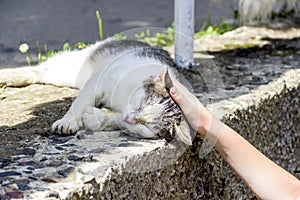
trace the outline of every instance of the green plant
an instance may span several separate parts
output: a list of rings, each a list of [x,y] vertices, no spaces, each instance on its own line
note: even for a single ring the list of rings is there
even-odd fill
[[[70,43],[66,42],[63,46],[63,51],[70,51],[71,50],[71,46]]]
[[[236,26],[232,25],[230,25],[227,23],[221,20],[222,21],[218,24],[212,25],[211,20],[210,14],[208,14],[207,20],[204,22],[200,29],[194,36],[197,37],[204,35],[211,34],[224,34],[224,33],[232,30],[236,28]]]
[[[175,31],[174,26],[174,22],[167,30],[162,33],[156,33],[152,35],[149,29],[143,32],[136,34],[135,36],[137,40],[146,42],[153,45],[161,47],[165,47],[170,46],[174,44],[174,33]],[[93,44],[87,44],[83,42],[78,42],[73,45],[67,42],[63,44],[62,50],[56,51],[52,49],[48,50],[46,43],[43,45],[44,49],[43,48],[44,52],[42,52],[39,42],[37,40],[36,45],[38,53],[37,58],[38,56],[38,63],[42,63],[57,53],[64,51],[69,51],[73,49],[79,50],[84,49]],[[204,22],[199,31],[194,34],[195,38],[196,37],[208,34],[222,34],[228,31],[232,30],[237,27],[232,26],[225,22],[221,21],[221,23],[214,25],[211,24],[211,18],[209,13],[206,21]],[[20,45],[19,49],[23,54],[27,54],[26,58],[28,65],[32,65],[34,63],[29,50],[30,48],[28,44],[24,43]],[[99,10],[96,10],[96,15],[98,23],[99,32],[99,36],[100,40],[104,39],[102,18],[101,18]],[[121,34],[117,34],[112,37],[118,40],[126,40],[128,36]]]
[[[30,67],[31,64],[33,64],[33,60],[29,51],[29,47],[30,48],[28,44],[26,43],[22,43],[19,47],[19,51],[24,54],[28,54],[26,56],[27,63]]]
[[[45,44],[43,45],[44,49],[44,54],[42,53],[39,42],[37,41],[36,40],[36,45],[38,52],[38,63],[41,63],[45,61],[49,58],[53,56],[55,53],[55,51],[53,49],[49,50],[47,49],[47,45]]]
[[[99,34],[100,40],[103,40],[104,39],[103,35],[103,31],[102,18],[101,18],[99,10],[96,10],[96,15],[98,22]]]
[[[114,37],[114,39],[119,40],[126,40],[127,39],[127,35],[125,35],[121,33],[120,34],[116,34],[112,37]]]
[[[163,47],[170,46],[174,44],[174,23],[172,23],[171,27],[168,28],[165,32],[161,33],[157,33],[153,36],[151,36],[151,33],[149,29],[148,28],[145,32],[141,32],[135,35],[135,36],[137,39],[138,40],[146,42],[156,46]]]
[[[79,50],[84,49],[88,46],[90,45],[88,44],[86,44],[82,42],[78,42],[74,44],[73,47],[74,49],[78,49]]]
[[[39,63],[41,63],[45,61],[56,54],[64,51],[68,51],[72,50],[72,45],[68,42],[64,43],[62,49],[62,50],[55,51],[54,49],[50,49],[49,51],[46,44],[43,45],[44,49],[44,52],[41,51],[41,47],[39,42],[37,40],[36,42],[38,62]],[[33,60],[29,51],[30,47],[28,44],[24,43],[19,46],[20,53],[27,54],[26,57],[27,63],[29,66],[34,64]],[[103,40],[104,38],[103,33],[102,18],[101,18],[99,10],[97,10],[96,13],[97,20],[98,22],[99,34],[100,40]],[[73,49],[77,49],[79,50],[84,49],[88,46],[90,46],[90,44],[87,44],[83,42],[78,42],[73,45]],[[118,37],[121,39],[121,36]]]
[[[135,37],[139,40],[161,47],[165,47],[170,46],[174,44],[174,34],[175,30],[174,27],[174,23],[172,23],[172,25],[168,28],[166,32],[162,33],[157,33],[153,36],[151,36],[150,31],[151,30],[146,30],[145,32],[141,32],[135,35]],[[213,25],[212,26],[211,19],[210,14],[209,14],[206,21],[204,22],[199,31],[194,34],[194,37],[197,37],[208,34],[223,34],[236,28],[236,26],[230,25],[228,23],[224,22],[221,19],[221,23]]]
[[[40,44],[37,40],[36,42],[36,43],[38,63],[41,63],[45,61],[56,54],[59,53],[66,51],[71,51],[69,50],[75,49],[80,50],[85,48],[88,46],[90,46],[90,44],[86,44],[82,42],[78,42],[73,45],[73,47],[71,46],[69,42],[64,43],[61,50],[57,50],[51,49],[49,51],[46,44],[43,45],[43,49],[44,51],[42,52]],[[28,66],[30,66],[34,64],[34,62],[29,51],[30,50],[30,46],[28,44],[24,43],[20,45],[19,49],[21,53],[26,54],[26,58]]]

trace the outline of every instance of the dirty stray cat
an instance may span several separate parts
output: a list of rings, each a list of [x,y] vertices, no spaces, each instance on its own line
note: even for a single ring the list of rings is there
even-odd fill
[[[189,128],[179,108],[170,97],[168,91],[172,86],[172,80],[177,79],[177,75],[174,62],[167,52],[159,48],[154,47],[142,42],[126,40],[122,41],[114,40],[110,39],[105,41],[99,42],[92,46],[80,51],[75,51],[65,52],[57,55],[36,67],[26,67],[14,69],[8,69],[0,70],[0,83],[10,86],[24,86],[29,84],[38,83],[51,84],[61,86],[67,86],[81,89],[80,93],[62,119],[57,120],[52,126],[52,131],[62,135],[74,134],[81,129],[88,129],[92,131],[127,129],[130,134],[137,137],[148,138],[163,138],[170,142],[174,137],[189,145],[192,143]]]

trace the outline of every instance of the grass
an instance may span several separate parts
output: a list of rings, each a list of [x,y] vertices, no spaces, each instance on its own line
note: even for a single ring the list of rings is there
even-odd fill
[[[204,35],[211,34],[224,34],[224,33],[232,30],[236,28],[238,27],[234,25],[229,25],[229,24],[225,22],[221,19],[219,24],[212,24],[211,21],[211,17],[209,13],[207,19],[205,22],[204,22],[200,29],[194,36],[197,37]]]
[[[102,18],[101,18],[99,10],[97,10],[96,13],[97,20],[98,22],[99,34],[100,40],[103,40],[104,39],[103,32]]]
[[[174,44],[174,31],[175,33],[174,27],[174,23],[172,23],[172,24],[165,32],[161,33],[157,33],[153,36],[151,36],[151,33],[149,29],[148,29],[144,32],[140,32],[140,33],[135,35],[136,39],[140,41],[143,41],[156,46],[161,47],[165,47],[170,46]]]
[[[150,29],[148,29],[135,35],[135,38],[140,41],[143,41],[155,46],[162,47],[166,47],[170,46],[174,44],[174,33],[175,31],[174,26],[174,22],[165,32],[161,33],[157,33],[154,35],[151,34]],[[37,55],[38,59],[38,63],[41,63],[45,61],[56,54],[64,51],[68,51],[76,49],[79,50],[84,49],[89,46],[93,44],[87,44],[83,42],[78,42],[73,45],[67,42],[63,45],[61,50],[57,51],[52,49],[48,49],[46,44],[43,45],[43,52],[41,46],[37,40],[36,42],[36,47],[38,52]],[[199,37],[203,35],[210,34],[222,34],[235,28],[235,26],[232,26],[225,22],[221,20],[219,24],[212,25],[210,15],[208,15],[207,19],[198,32],[195,33],[194,37]],[[34,65],[34,63],[30,53],[30,48],[28,44],[24,43],[20,45],[19,49],[21,53],[26,54],[26,58],[28,66]],[[96,16],[98,24],[99,35],[99,39],[102,40],[104,39],[102,18],[101,18],[99,10],[96,11]],[[127,35],[117,34],[113,37],[118,40],[127,40]]]

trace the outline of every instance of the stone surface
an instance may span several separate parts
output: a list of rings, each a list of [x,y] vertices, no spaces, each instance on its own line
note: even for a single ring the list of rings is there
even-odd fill
[[[88,199],[91,197],[97,199],[250,199],[255,197],[230,168],[220,157],[216,151],[212,151],[209,155],[203,158],[199,158],[199,150],[202,143],[201,138],[196,138],[192,146],[181,156],[174,162],[162,169],[153,171],[148,168],[155,163],[166,162],[166,158],[175,156],[172,152],[165,149],[158,149],[147,154],[135,157],[120,168],[112,170],[110,177],[103,183],[92,185],[87,188],[74,192],[68,199]],[[244,137],[271,159],[300,179],[299,151],[300,147],[300,109],[299,111],[300,104],[299,100],[300,96],[300,70],[290,70],[277,80],[248,94],[235,98],[210,105],[209,107],[216,107],[220,106],[224,109],[226,114],[222,117],[225,122],[236,130]],[[255,101],[251,101],[248,95],[256,97]],[[221,106],[229,104],[231,106]],[[131,170],[136,168],[136,172]]]
[[[231,31],[226,33],[222,35],[215,35],[213,34],[209,35],[205,35],[195,40],[195,52],[210,51],[218,51],[226,49],[246,48],[253,47],[262,47],[263,45],[272,44],[271,41],[276,39],[285,40],[291,40],[295,38],[300,38],[300,33],[299,28],[292,27],[284,29],[273,29],[262,27],[253,27],[243,26]],[[299,49],[299,43],[298,46]]]
[[[0,199],[18,198],[33,199],[194,199],[250,199],[255,197],[218,154],[213,150],[205,157],[199,157],[199,151],[203,141],[196,137],[192,146],[188,148],[173,141],[167,146],[163,140],[143,140],[130,137],[122,132],[100,132],[94,133],[82,131],[74,136],[64,137],[53,135],[49,132],[50,125],[65,113],[74,97],[78,94],[78,90],[45,85],[32,85],[21,88],[0,88],[0,112]],[[183,71],[194,87],[197,96],[216,115],[236,130],[267,156],[300,179],[300,100],[299,44],[293,41],[269,40],[268,44],[259,48],[227,50],[210,54],[215,60],[205,59],[197,60],[195,68]],[[237,29],[237,33],[227,33],[236,35],[235,42],[244,38]],[[248,27],[239,31],[251,32],[247,35],[251,38],[254,34]],[[220,36],[219,41],[226,40],[228,36]],[[210,39],[206,43],[218,46]],[[209,46],[214,50],[221,47]],[[257,31],[261,34],[261,29],[252,29]]]

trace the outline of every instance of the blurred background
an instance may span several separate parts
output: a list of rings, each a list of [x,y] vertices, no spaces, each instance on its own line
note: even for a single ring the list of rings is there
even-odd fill
[[[73,44],[79,41],[87,43],[92,43],[99,40],[99,35],[98,24],[95,12],[99,9],[103,24],[103,32],[105,38],[130,29],[144,27],[170,27],[173,21],[174,0],[73,0],[28,0],[24,1],[16,0],[1,0],[0,5],[0,68],[5,67],[26,64],[24,57],[18,50],[20,44],[24,42],[35,48],[37,40],[41,45],[46,44],[49,49],[61,49],[63,44],[68,41]],[[237,8],[238,0],[195,0],[195,22],[196,32],[207,19],[210,13],[212,23],[218,23],[229,19],[233,19],[234,12]]]

